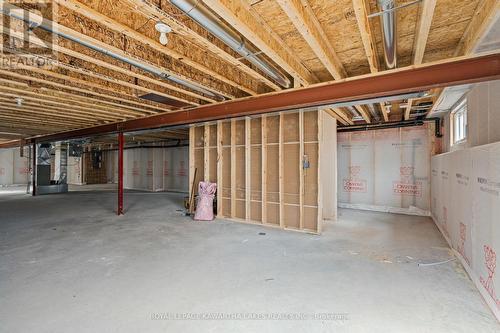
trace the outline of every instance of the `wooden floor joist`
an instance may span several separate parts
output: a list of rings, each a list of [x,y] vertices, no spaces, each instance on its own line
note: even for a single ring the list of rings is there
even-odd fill
[[[147,37],[133,29],[110,18],[75,0],[55,0],[56,2],[97,22],[104,25],[108,28],[121,33],[134,40],[142,43],[181,62],[215,78],[219,80],[243,91],[251,95],[257,95],[256,91],[248,88],[222,75],[211,69],[184,56],[173,49],[163,46],[157,41]]]
[[[101,86],[92,82],[78,79],[73,77],[34,67],[21,65],[18,65],[17,68],[61,80],[67,84],[65,84],[46,79],[42,79],[35,76],[25,75],[10,71],[0,69],[0,74],[12,77],[30,82],[31,81],[75,92],[101,97],[106,99],[93,99],[101,103],[120,107],[123,113],[127,113],[134,114],[138,116],[143,116],[146,114],[152,114],[159,113],[156,111],[166,112],[172,110],[166,106],[162,107],[158,107],[154,105],[146,104],[137,101],[137,96],[127,95],[109,88]],[[88,89],[84,89],[70,85],[75,84],[91,87],[91,88],[110,93],[114,95],[105,94]],[[150,110],[148,108],[155,108],[157,111]],[[122,95],[125,97],[113,96],[115,95]],[[131,104],[136,106],[131,106],[123,103]],[[114,100],[117,102],[112,102]]]
[[[135,10],[143,12],[146,17],[152,18],[165,23],[172,27],[176,32],[195,44],[200,46],[216,55],[230,64],[272,88],[279,91],[281,88],[262,74],[261,74],[247,65],[239,59],[235,57],[200,35],[160,8],[146,0],[123,0],[126,2]]]

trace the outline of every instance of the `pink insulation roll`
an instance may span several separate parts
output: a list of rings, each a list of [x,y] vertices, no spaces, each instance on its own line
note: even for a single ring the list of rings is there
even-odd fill
[[[217,183],[203,182],[203,181],[199,183],[198,198],[194,219],[196,220],[209,221],[214,219],[213,208],[213,202],[217,187]]]

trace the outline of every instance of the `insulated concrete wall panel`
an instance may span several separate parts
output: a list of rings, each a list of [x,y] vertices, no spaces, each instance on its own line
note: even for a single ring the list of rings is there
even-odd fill
[[[23,157],[20,156],[20,149],[16,147],[13,151],[13,159],[14,163],[13,176],[13,180],[14,184],[28,184],[28,176],[30,168],[28,158],[28,149],[24,147]]]
[[[493,312],[500,320],[500,278],[497,269],[498,263],[497,254],[500,249],[500,225],[497,220],[500,215],[500,143],[495,143],[433,156],[432,161],[432,216],[435,222],[459,258]]]
[[[149,191],[172,191],[187,192],[189,187],[188,172],[188,168],[189,152],[188,147],[171,147],[167,148],[140,148],[128,149],[124,151],[124,188],[137,189]],[[203,171],[198,170],[197,178],[203,177]],[[203,153],[196,156],[203,158]],[[201,160],[201,166],[204,166]],[[202,149],[196,151],[203,151]]]
[[[188,169],[189,167],[189,152],[188,147],[181,147],[177,148],[168,148],[173,151],[174,167],[175,173],[171,177],[174,179],[172,188],[168,188],[167,190],[172,190],[176,191],[187,192],[189,187]]]
[[[164,178],[163,173],[163,165],[164,157],[163,159],[164,150],[166,149],[157,148],[159,149],[153,149],[153,171],[154,169],[153,178],[153,191],[161,191],[164,189],[163,178]]]
[[[393,187],[397,189],[397,186],[402,185],[401,198],[401,203],[400,207],[417,207],[426,211],[430,211],[430,203],[429,199],[430,187],[430,163],[431,155],[430,151],[431,147],[427,126],[405,128],[400,131],[401,138],[399,147],[401,152],[400,170],[399,175],[395,181]]]
[[[401,207],[403,195],[394,195],[394,190],[398,191],[398,187],[401,183],[401,170],[402,172],[401,164],[402,152],[400,143],[400,131],[396,131],[392,129],[388,129],[372,132],[375,144],[373,157],[374,159],[373,171],[376,176],[373,178],[374,183],[372,195],[374,199],[373,204],[378,206]]]
[[[366,204],[373,204],[374,199],[373,192],[373,166],[374,162],[373,155],[374,150],[372,138],[373,132],[361,132],[359,133],[349,133],[346,135],[339,135],[338,140],[338,188],[339,202],[347,203]]]
[[[80,157],[69,156],[68,159],[68,165],[67,169],[68,173],[68,184],[81,185],[82,185],[82,175],[83,159],[84,158]]]
[[[450,240],[453,246],[462,256],[465,261],[470,265],[472,265],[471,259],[472,255],[471,239],[472,233],[472,213],[473,209],[472,204],[473,200],[472,195],[471,184],[474,180],[471,173],[472,169],[471,150],[462,150],[450,156],[451,163],[447,166],[450,168],[449,181],[451,190],[448,199],[450,208],[448,214],[449,223],[447,224]]]
[[[500,80],[488,82],[489,86],[489,92],[488,97],[490,102],[489,105],[488,125],[489,127],[489,142],[496,142],[500,141],[500,132],[499,128],[500,124]]]
[[[338,133],[338,190],[339,206],[344,207],[425,215],[429,215],[430,203],[430,161],[432,147],[428,125],[411,128],[400,128],[372,131],[344,133]]]
[[[13,185],[13,179],[14,157],[14,149],[0,149],[0,185]]]
[[[495,270],[500,266],[497,254],[500,258],[500,225],[499,221],[500,215],[500,144],[494,144],[472,150],[473,173],[472,192],[474,197],[473,204],[473,233],[474,237],[473,242],[473,268],[479,277],[481,285],[488,294],[497,307],[497,315],[500,311],[500,273]]]

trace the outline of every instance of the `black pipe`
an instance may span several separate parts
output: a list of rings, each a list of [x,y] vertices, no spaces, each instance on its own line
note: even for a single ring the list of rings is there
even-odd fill
[[[415,126],[420,126],[425,123],[421,120],[410,120],[408,121],[387,122],[381,123],[375,123],[359,125],[354,125],[348,126],[338,127],[337,132],[345,132],[362,131],[382,129],[395,128]]]
[[[160,146],[130,146],[122,148],[125,150],[131,149],[150,148],[170,148],[187,147],[190,145],[188,144],[180,144],[180,145]],[[105,149],[97,149],[95,150],[102,151],[116,151],[119,149],[117,148],[107,148]],[[93,150],[89,151],[85,151],[81,152],[84,154],[89,153]]]

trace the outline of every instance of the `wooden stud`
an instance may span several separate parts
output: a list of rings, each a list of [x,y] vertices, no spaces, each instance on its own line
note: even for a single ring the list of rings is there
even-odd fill
[[[284,174],[283,157],[284,148],[283,144],[284,138],[283,128],[284,118],[283,112],[279,112],[279,153],[278,157],[279,163],[279,211],[280,227],[285,229],[284,212],[284,180],[283,178]]]
[[[210,125],[205,123],[204,128],[204,177],[204,181],[206,182],[210,181],[210,156],[209,152],[210,136]]]
[[[305,196],[304,189],[304,168],[303,164],[304,158],[304,112],[302,109],[299,113],[299,206],[300,204],[299,211],[299,229],[304,229],[304,194]]]
[[[251,118],[246,116],[245,121],[245,207],[246,205],[245,213],[246,221],[249,222],[251,218],[251,158]]]
[[[236,217],[236,170],[235,166],[236,162],[236,121],[233,117],[231,120],[231,217]]]
[[[223,169],[223,160],[222,156],[223,152],[222,145],[222,129],[223,125],[222,121],[217,121],[217,215],[222,217],[223,207],[223,201],[222,196],[223,186],[223,175],[222,177]]]
[[[193,186],[195,179],[194,181],[195,167],[196,169],[195,162],[195,128],[196,127],[193,126],[189,127],[189,197],[191,198],[194,190]],[[190,211],[192,211],[191,207],[190,206]]]
[[[261,136],[262,148],[261,152],[262,154],[261,163],[262,171],[262,175],[261,182],[262,180],[261,191],[261,197],[262,207],[261,219],[263,224],[267,224],[267,115],[262,115],[261,120]]]
[[[318,188],[317,203],[318,208],[317,215],[318,218],[317,223],[317,230],[318,234],[322,232],[323,214],[323,187],[321,179],[321,174],[322,170],[321,161],[322,152],[324,149],[322,142],[323,138],[323,119],[324,115],[321,109],[318,112],[318,127],[317,125],[318,130],[318,134],[317,138],[318,142],[318,168],[317,166],[318,178],[317,176],[318,181],[317,188]],[[336,149],[336,147],[333,148]]]

